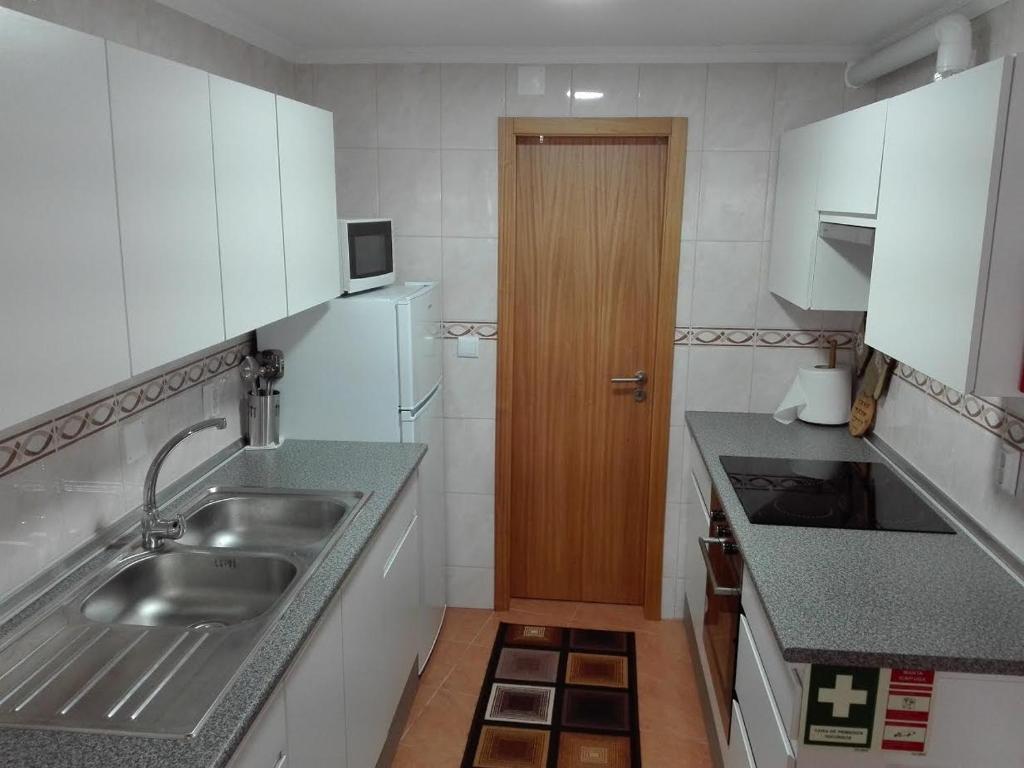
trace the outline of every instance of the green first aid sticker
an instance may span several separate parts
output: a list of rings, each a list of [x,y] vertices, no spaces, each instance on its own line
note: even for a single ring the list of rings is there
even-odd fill
[[[876,668],[818,665],[811,665],[807,698],[803,742],[808,745],[815,745],[867,749],[871,748],[880,676],[880,670]]]

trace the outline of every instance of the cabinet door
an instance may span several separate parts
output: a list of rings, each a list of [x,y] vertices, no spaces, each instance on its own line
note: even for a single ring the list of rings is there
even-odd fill
[[[132,370],[136,374],[220,342],[225,339],[218,246],[208,76],[205,72],[113,43],[107,43],[116,176]]]
[[[284,692],[279,688],[268,701],[232,757],[229,768],[284,768],[288,763],[286,710]]]
[[[338,247],[333,128],[333,115],[329,112],[279,96],[277,100],[278,131],[285,257],[287,277],[287,311],[291,315],[340,295],[340,268]]]
[[[706,570],[703,557],[699,549],[699,538],[708,536],[710,525],[710,516],[705,508],[700,491],[695,487],[693,492],[694,503],[686,505],[688,515],[685,521],[687,528],[686,540],[689,547],[685,560],[685,586],[687,609],[691,618],[698,643],[702,644],[703,620],[706,596]],[[690,478],[696,487],[696,478]]]
[[[275,95],[271,93],[212,75],[209,79],[221,274],[223,285],[225,335],[231,338],[287,316]]]
[[[816,207],[822,211],[875,216],[877,208],[887,107],[887,102],[881,101],[831,118],[820,123],[821,137],[821,164]]]
[[[820,164],[819,123],[785,132],[781,140],[773,222],[769,284],[771,292],[804,309],[810,308],[810,291],[814,252],[817,239],[818,212],[816,198]]]
[[[346,730],[344,681],[342,661],[343,657],[342,602],[339,596],[334,599],[301,651],[289,672],[285,684],[287,720],[288,768],[346,768]]]
[[[409,523],[385,566],[383,581],[384,593],[385,626],[387,630],[383,643],[387,659],[385,666],[386,708],[388,725],[394,716],[406,681],[417,659],[421,621],[421,607],[419,578],[420,564],[420,541],[419,518],[416,514]]]
[[[385,712],[384,688],[382,684],[383,664],[382,641],[385,636],[381,573],[387,552],[382,552],[377,541],[372,541],[343,585],[342,598],[343,671],[345,684],[347,743],[348,765],[354,767],[375,766],[384,744],[390,721]]]
[[[3,117],[0,121],[0,227],[3,236],[0,263],[0,300],[4,318],[0,325],[0,343],[8,373],[0,383],[0,430],[130,377],[118,232],[104,41],[6,9],[0,9],[0,91],[3,95]]]
[[[1000,59],[891,99],[889,103],[865,343],[962,392],[972,389],[990,255],[992,225],[1012,60]]]
[[[419,663],[421,672],[426,665],[440,630],[446,606],[446,516],[444,490],[444,420],[440,397],[434,396],[416,420],[416,441],[427,444],[428,450],[421,463],[418,473],[418,509],[422,556],[421,589],[423,605],[420,630]]]

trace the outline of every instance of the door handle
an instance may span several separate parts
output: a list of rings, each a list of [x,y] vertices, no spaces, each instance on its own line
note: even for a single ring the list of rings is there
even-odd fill
[[[634,384],[640,387],[644,386],[647,381],[647,376],[646,372],[642,370],[637,370],[633,376],[629,377],[614,377],[610,379],[611,383],[616,384]]]

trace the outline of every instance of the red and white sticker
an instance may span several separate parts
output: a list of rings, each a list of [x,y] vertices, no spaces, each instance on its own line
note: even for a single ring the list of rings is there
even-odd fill
[[[885,750],[924,753],[934,687],[935,671],[892,669],[890,676],[881,746]]]

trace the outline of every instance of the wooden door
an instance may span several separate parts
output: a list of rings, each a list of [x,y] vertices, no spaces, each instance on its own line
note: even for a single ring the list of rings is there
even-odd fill
[[[651,376],[658,354],[660,281],[665,277],[662,259],[669,149],[666,136],[524,136],[517,137],[515,148],[514,230],[515,254],[510,276],[514,298],[511,346],[517,351],[510,375],[513,405],[510,421],[510,596],[638,604],[644,599],[652,451],[653,401],[636,398],[633,384],[612,384],[613,377],[629,377],[641,369]]]

